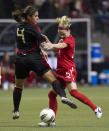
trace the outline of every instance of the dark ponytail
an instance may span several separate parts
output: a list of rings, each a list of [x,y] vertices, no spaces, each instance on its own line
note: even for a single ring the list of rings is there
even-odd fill
[[[35,14],[36,10],[37,11],[39,10],[34,6],[27,6],[27,8],[26,6],[24,10],[21,10],[19,9],[13,12],[12,11],[12,16],[17,22],[21,23],[24,21],[22,20],[27,20],[27,16],[31,16],[30,17]]]
[[[23,11],[19,9],[17,10],[12,12],[12,16],[16,21],[20,23],[23,22],[23,16],[22,18]]]

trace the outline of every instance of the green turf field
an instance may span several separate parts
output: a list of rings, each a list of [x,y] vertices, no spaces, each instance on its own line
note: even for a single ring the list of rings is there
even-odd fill
[[[12,117],[12,112],[13,108],[12,101],[12,91],[4,91],[0,90],[0,131],[109,131],[109,86],[105,87],[80,87],[79,90],[82,93],[88,96],[91,100],[102,108],[103,114],[103,116],[99,121],[96,117],[92,110],[87,106],[79,102],[78,100],[74,99],[74,100],[78,105],[78,109],[75,110],[65,105],[61,104],[59,96],[58,99],[59,104],[58,107],[58,111],[56,121],[56,127],[38,127],[37,124],[40,120],[39,115],[41,110],[44,108],[48,107],[48,99],[47,94],[49,89],[39,88],[29,89],[24,89],[22,100],[20,108],[20,118],[17,120],[13,120]],[[73,98],[72,97],[68,95],[69,98]]]

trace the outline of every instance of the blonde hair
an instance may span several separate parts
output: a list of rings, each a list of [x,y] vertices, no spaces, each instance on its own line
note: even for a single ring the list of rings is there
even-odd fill
[[[57,18],[56,21],[58,22],[58,26],[62,28],[69,28],[71,24],[70,23],[71,19],[66,16],[62,16],[61,18]]]

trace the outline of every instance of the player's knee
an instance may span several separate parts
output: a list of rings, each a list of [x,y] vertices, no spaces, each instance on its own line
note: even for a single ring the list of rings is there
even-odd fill
[[[67,82],[67,88],[69,92],[73,90],[77,90],[77,86],[75,82]]]
[[[24,85],[24,79],[16,79],[15,82],[16,88],[18,88],[23,89]]]
[[[60,86],[57,80],[56,80],[52,82],[53,89],[56,93],[59,86]]]
[[[55,80],[52,82],[52,86],[55,88],[53,89],[61,87],[62,89],[62,86],[58,80]]]

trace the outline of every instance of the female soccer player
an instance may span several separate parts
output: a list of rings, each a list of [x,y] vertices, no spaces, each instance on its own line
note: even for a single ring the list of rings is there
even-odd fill
[[[13,95],[14,111],[13,115],[13,119],[15,119],[19,118],[19,106],[21,98],[23,86],[24,86],[24,80],[31,70],[38,74],[37,75],[41,76],[49,81],[52,85],[55,92],[60,95],[62,104],[63,103],[66,104],[72,108],[76,108],[77,107],[76,104],[67,98],[64,90],[61,86],[61,84],[57,81],[55,76],[52,71],[50,67],[43,56],[47,56],[47,54],[42,50],[40,48],[41,43],[46,40],[42,37],[40,29],[38,26],[36,26],[38,19],[38,11],[36,7],[32,6],[28,6],[23,10],[16,10],[16,11],[12,13],[13,17],[18,23],[16,33],[17,49],[18,47],[15,63],[15,74],[16,78],[15,81],[16,87],[14,88]]]
[[[102,114],[101,109],[102,108],[98,107],[91,102],[92,101],[87,98],[89,97],[87,97],[81,93],[79,93],[77,89],[76,78],[77,74],[76,73],[76,69],[74,61],[75,44],[75,40],[74,38],[70,33],[70,19],[68,17],[64,16],[62,18],[58,18],[57,21],[59,25],[58,26],[58,32],[61,39],[57,44],[52,44],[48,39],[47,41],[49,42],[43,44],[44,49],[49,50],[58,51],[57,59],[57,63],[56,76],[57,78],[63,86],[64,88],[68,88],[68,90],[71,96],[75,97],[77,99],[90,107],[95,113],[97,118],[101,118]],[[53,109],[56,116],[57,108],[57,98],[56,100],[57,95],[51,90],[48,95],[49,99],[49,108]],[[50,126],[55,125],[54,122],[50,123],[49,125],[46,123],[43,122],[38,124],[40,126]],[[45,38],[47,39],[46,35]]]

